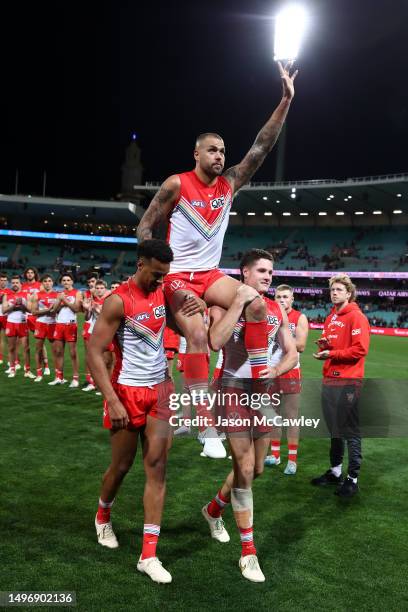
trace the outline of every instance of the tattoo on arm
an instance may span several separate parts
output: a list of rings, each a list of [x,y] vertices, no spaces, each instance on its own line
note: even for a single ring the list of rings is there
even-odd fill
[[[175,187],[166,185],[167,180],[155,195],[143,216],[139,224],[137,231],[137,237],[139,241],[152,238],[152,230],[161,222],[166,220],[172,208],[172,206],[177,196],[177,190]]]

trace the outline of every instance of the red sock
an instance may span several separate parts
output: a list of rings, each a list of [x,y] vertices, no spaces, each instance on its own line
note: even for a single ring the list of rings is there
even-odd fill
[[[25,363],[24,367],[24,371],[27,372],[31,371],[30,370],[30,365],[26,365]]]
[[[96,519],[99,524],[104,524],[110,522],[110,518],[111,508],[114,502],[114,499],[110,502],[105,502],[101,499],[99,499],[98,509]]]
[[[260,378],[259,373],[267,367],[268,341],[268,336],[267,321],[265,320],[257,322],[246,322],[244,330],[244,339],[245,347],[247,351],[251,369],[251,377],[254,379]]]
[[[79,375],[73,375],[73,380],[74,380],[78,381],[79,377]]]
[[[185,383],[191,393],[195,392],[198,393],[202,392],[206,395],[208,392],[208,376],[209,374],[208,353],[186,353],[184,357],[184,373]],[[194,402],[194,397],[192,394],[192,404],[196,409],[197,416],[201,417],[205,421],[198,426],[199,430],[202,431],[208,427],[213,425],[213,419],[211,411],[207,410],[208,402],[204,401],[198,404]]]
[[[142,553],[141,558],[144,559],[156,556],[156,549],[160,533],[160,526],[152,524],[144,524],[143,537],[143,542]]]
[[[43,360],[44,364],[44,368],[48,368],[49,362],[48,363],[48,358],[46,357],[45,356]]]
[[[288,444],[288,460],[292,461],[296,463],[297,461],[297,454],[298,444]]]
[[[56,369],[55,371],[56,377],[57,379],[62,380],[63,380],[63,371],[61,370]]]
[[[37,376],[41,377],[43,373],[42,368],[38,368],[37,371]]]
[[[91,376],[89,372],[87,372],[85,378],[87,383],[89,384],[93,384],[92,381],[92,380]]]
[[[277,459],[281,458],[280,457],[280,440],[271,440],[271,451],[273,456]]]
[[[239,528],[242,550],[242,556],[251,555],[256,555],[256,550],[253,539],[253,527],[248,528]]]
[[[230,504],[230,500],[226,498],[222,495],[221,490],[219,490],[215,497],[211,500],[207,506],[207,510],[209,515],[213,518],[219,518],[222,514],[225,509],[226,505]]]

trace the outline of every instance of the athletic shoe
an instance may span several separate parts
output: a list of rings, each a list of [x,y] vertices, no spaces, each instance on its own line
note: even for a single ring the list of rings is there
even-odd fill
[[[269,467],[272,466],[276,465],[280,465],[281,461],[281,457],[277,458],[273,455],[268,455],[265,457],[264,464],[264,465]]]
[[[45,376],[49,376],[51,374],[50,369],[51,368],[46,367],[45,369],[44,367],[44,372],[43,372]]]
[[[103,394],[101,392],[97,390],[95,394],[95,395],[100,396]]]
[[[17,363],[15,366],[15,369],[16,371],[21,369],[21,364]]]
[[[353,482],[353,480],[348,476],[341,485],[336,489],[335,494],[341,497],[348,498],[354,496],[359,490],[358,484]]]
[[[35,383],[40,382],[43,380],[43,377],[39,375],[40,376],[36,376],[34,379],[34,381]]]
[[[68,382],[66,381],[68,380],[64,379],[55,378],[54,380],[48,383],[49,386],[53,386],[61,384],[64,384]]]
[[[9,374],[13,371],[12,370],[10,366],[5,370],[5,374]]]
[[[98,523],[95,517],[95,526],[97,535],[98,543],[111,549],[118,548],[119,544],[117,539],[113,531],[111,522],[100,524]]]
[[[343,481],[342,475],[336,477],[333,473],[331,469],[328,469],[324,474],[319,477],[313,478],[310,483],[315,486],[340,485],[341,485]]]
[[[24,377],[32,379],[35,379],[36,377],[31,371],[27,371],[24,373]]]
[[[239,562],[239,566],[241,570],[243,576],[247,579],[253,582],[265,582],[265,576],[260,568],[258,560],[256,555],[247,555],[240,558]]]
[[[8,373],[8,378],[14,378],[16,376],[16,372],[14,371],[10,371],[9,375]]]
[[[226,450],[221,441],[218,437],[206,437],[204,443],[203,450],[202,452],[204,456],[215,459],[219,459],[226,458],[227,455]]]
[[[170,573],[162,566],[162,564],[157,557],[150,557],[142,560],[140,556],[137,566],[137,570],[144,574],[147,574],[154,582],[166,584],[165,583],[172,583],[172,577]]]
[[[210,516],[208,512],[207,505],[202,508],[202,513],[208,524],[210,529],[211,537],[222,543],[230,542],[230,537],[225,527],[223,519],[221,517],[215,518]]]
[[[191,433],[191,428],[185,425],[182,425],[174,431],[174,436],[178,436],[187,435]]]
[[[288,461],[288,462],[284,472],[285,475],[295,475],[297,471],[297,463],[293,461],[289,460]]]
[[[0,365],[4,364],[3,363],[3,359],[0,359]]]
[[[79,386],[79,381],[74,379],[70,382],[69,388],[78,388]]]
[[[83,391],[87,392],[92,391],[96,389],[95,385],[88,383],[87,386],[83,387],[82,390]]]

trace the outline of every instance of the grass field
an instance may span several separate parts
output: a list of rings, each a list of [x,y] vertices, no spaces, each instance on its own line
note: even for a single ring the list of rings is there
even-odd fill
[[[405,438],[364,440],[364,459],[359,496],[348,501],[338,499],[330,490],[314,490],[308,481],[327,467],[328,440],[310,439],[301,442],[298,474],[294,477],[283,476],[283,466],[268,470],[254,485],[255,517],[255,541],[267,582],[253,585],[241,577],[237,563],[241,552],[230,508],[224,515],[232,542],[223,545],[212,540],[199,510],[214,494],[230,468],[229,460],[213,461],[199,457],[200,447],[195,439],[176,439],[170,455],[168,471],[168,493],[158,554],[173,576],[172,585],[156,585],[135,570],[141,542],[143,475],[138,459],[120,491],[113,512],[113,521],[121,546],[114,552],[97,545],[93,525],[101,476],[109,461],[108,433],[101,428],[101,398],[64,387],[51,388],[19,377],[11,381],[1,372],[2,437],[0,459],[2,478],[0,590],[76,590],[79,610],[228,610],[235,608],[245,610],[407,610],[408,602],[406,589],[408,526],[406,518],[408,503],[408,450]],[[397,379],[407,378],[408,341],[401,338],[373,337],[367,368],[367,377]],[[302,360],[305,378],[319,377],[321,366],[311,356],[317,332],[313,332]]]

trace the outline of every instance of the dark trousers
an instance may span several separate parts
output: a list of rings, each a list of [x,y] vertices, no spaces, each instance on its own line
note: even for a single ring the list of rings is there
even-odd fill
[[[322,411],[331,437],[330,456],[330,462],[332,467],[339,465],[343,462],[345,443],[347,443],[349,464],[348,469],[348,473],[350,477],[355,478],[359,475],[362,460],[361,439],[359,427],[358,402],[360,391],[360,386],[357,382],[349,381],[345,381],[343,385],[338,380],[336,385],[323,384],[322,389]]]

